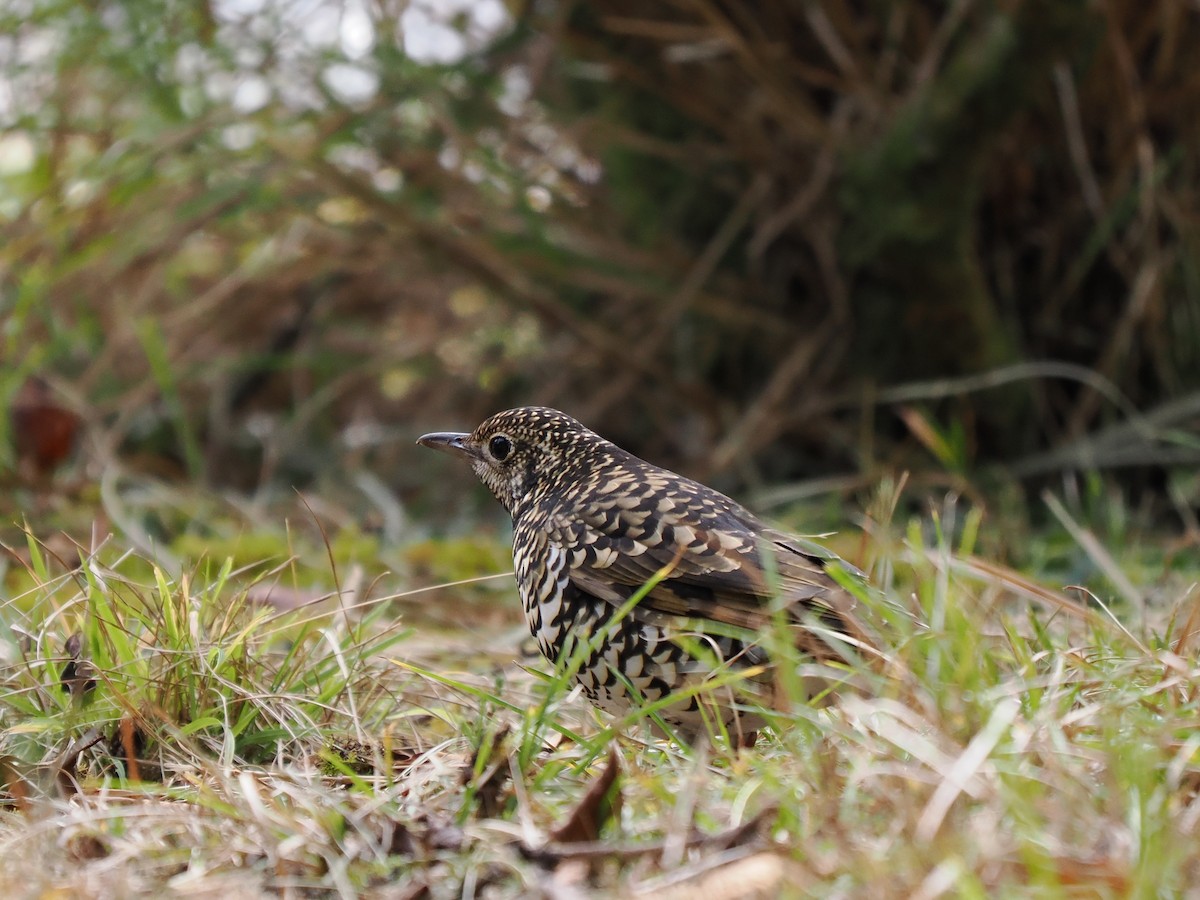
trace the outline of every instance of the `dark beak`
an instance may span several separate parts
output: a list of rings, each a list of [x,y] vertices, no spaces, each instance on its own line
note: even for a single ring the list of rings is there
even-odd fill
[[[463,433],[430,433],[421,436],[416,443],[421,446],[437,450],[468,459],[474,459],[477,455],[473,447],[468,442],[471,435]]]

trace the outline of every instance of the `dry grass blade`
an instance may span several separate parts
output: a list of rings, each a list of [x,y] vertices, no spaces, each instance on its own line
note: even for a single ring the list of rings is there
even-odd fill
[[[915,835],[918,841],[930,841],[934,839],[954,801],[964,790],[969,780],[974,778],[986,761],[989,755],[1015,720],[1020,710],[1017,700],[1009,699],[1000,702],[988,723],[970,742],[950,768],[943,773],[943,779],[927,803],[918,820]]]
[[[1047,490],[1043,492],[1042,498],[1053,514],[1077,543],[1117,589],[1128,604],[1144,618],[1146,610],[1144,596],[1132,583],[1112,556],[1089,529],[1082,526],[1073,518],[1059,499]]]
[[[1189,593],[1188,614],[1183,626],[1179,631],[1172,648],[1172,652],[1177,656],[1185,656],[1189,651],[1192,642],[1193,636],[1200,632],[1200,597],[1194,590]]]
[[[805,892],[816,880],[809,870],[794,860],[775,852],[759,852],[746,855],[746,851],[740,850],[735,854],[717,854],[673,874],[668,883],[642,887],[632,896],[654,900],[763,900]]]
[[[709,456],[707,464],[708,471],[717,472],[724,470],[740,455],[752,453],[778,436],[785,424],[778,413],[789,401],[796,386],[807,375],[821,352],[828,350],[827,344],[834,333],[835,323],[831,319],[821,324],[815,331],[798,339],[790,351],[774,370],[767,384]]]
[[[994,582],[1019,595],[1039,602],[1054,610],[1063,612],[1073,617],[1092,623],[1103,621],[1094,611],[1067,595],[1044,586],[1004,565],[972,556],[968,557],[954,557],[950,563],[952,568],[985,580]]]

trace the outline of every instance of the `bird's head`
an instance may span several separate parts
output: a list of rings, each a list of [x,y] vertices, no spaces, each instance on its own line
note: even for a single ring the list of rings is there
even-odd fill
[[[537,496],[554,479],[570,472],[575,462],[591,452],[612,446],[576,420],[557,410],[539,407],[522,407],[498,413],[485,420],[471,433],[430,433],[419,437],[417,444],[467,459],[478,476],[510,513]]]

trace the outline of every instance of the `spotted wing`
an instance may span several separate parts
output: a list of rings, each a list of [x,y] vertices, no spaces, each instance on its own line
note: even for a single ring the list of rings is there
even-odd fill
[[[853,612],[857,601],[830,576],[827,568],[838,563],[859,578],[862,574],[819,547],[768,528],[728,497],[662,470],[614,478],[590,490],[587,502],[574,502],[549,516],[546,525],[551,543],[563,549],[569,581],[587,594],[619,606],[660,572],[666,573],[639,603],[633,614],[646,618],[661,616],[706,620],[757,632],[770,621],[771,599],[780,597],[796,621],[817,620],[823,626],[863,642],[865,635]],[[815,655],[829,656],[829,645],[799,637]]]

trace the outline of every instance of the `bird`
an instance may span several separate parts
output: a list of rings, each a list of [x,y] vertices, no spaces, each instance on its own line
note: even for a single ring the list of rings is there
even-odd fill
[[[488,417],[470,433],[439,432],[422,435],[416,443],[464,459],[512,517],[514,574],[528,626],[543,655],[554,665],[575,652],[575,678],[594,705],[620,718],[648,705],[657,707],[651,722],[686,741],[722,729],[739,747],[753,744],[763,723],[729,688],[733,684],[761,700],[777,692],[763,635],[782,617],[798,651],[818,663],[838,662],[873,647],[874,639],[856,612],[858,597],[845,584],[868,586],[865,574],[816,543],[770,527],[733,499],[705,485],[636,457],[557,409],[530,406],[507,410]]]

